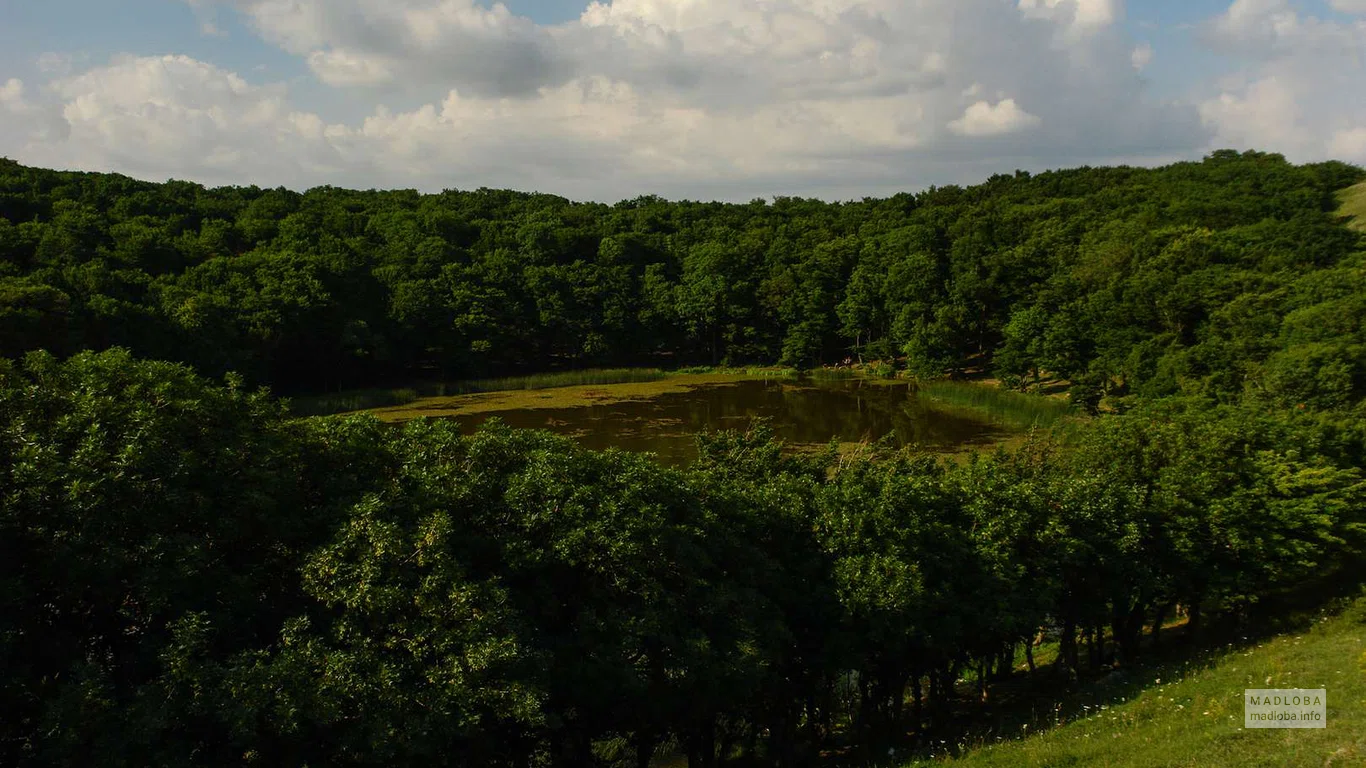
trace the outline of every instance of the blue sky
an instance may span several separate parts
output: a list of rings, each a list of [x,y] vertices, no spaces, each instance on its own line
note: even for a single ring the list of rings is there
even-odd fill
[[[358,186],[510,186],[607,199],[647,193],[730,198],[775,194],[851,197],[974,179],[1002,170],[1101,162],[1162,163],[1229,146],[1280,151],[1294,159],[1366,161],[1366,0],[613,0],[584,13],[587,3],[562,0],[510,0],[498,10],[474,0],[8,0],[0,8],[0,153],[26,162],[224,183],[343,184]]]

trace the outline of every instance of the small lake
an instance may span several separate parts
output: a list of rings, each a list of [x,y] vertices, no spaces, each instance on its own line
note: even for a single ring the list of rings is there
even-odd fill
[[[916,445],[930,450],[950,452],[974,446],[985,447],[1012,434],[1011,429],[937,406],[918,398],[908,384],[858,380],[826,381],[762,380],[750,379],[683,387],[679,390],[617,400],[611,392],[617,384],[598,387],[592,393],[602,395],[602,402],[588,402],[570,407],[526,407],[481,411],[476,406],[444,417],[458,421],[463,432],[471,432],[490,418],[498,418],[513,427],[543,429],[569,436],[592,449],[616,448],[655,453],[663,464],[684,465],[697,457],[695,434],[708,431],[747,429],[756,419],[766,420],[778,439],[795,447],[819,447],[833,440],[843,443],[871,442],[890,435],[898,446]],[[456,404],[473,402],[479,395],[445,401]],[[408,408],[423,408],[422,400]],[[429,410],[424,415],[442,416]]]

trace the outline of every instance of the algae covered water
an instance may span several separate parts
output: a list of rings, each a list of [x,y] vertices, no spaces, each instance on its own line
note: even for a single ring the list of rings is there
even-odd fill
[[[959,409],[949,409],[919,396],[910,384],[859,380],[807,380],[748,379],[727,381],[707,381],[656,393],[604,387],[585,393],[595,396],[563,406],[564,398],[546,396],[544,408],[533,402],[521,407],[482,410],[478,396],[415,403],[402,413],[452,418],[470,433],[491,418],[497,418],[514,427],[544,429],[569,436],[593,449],[615,448],[654,453],[665,464],[683,464],[695,458],[697,433],[730,429],[745,429],[762,419],[780,440],[794,447],[817,447],[833,441],[849,444],[875,441],[888,437],[898,446],[915,445],[938,451],[954,451],[969,447],[989,445],[1011,434],[1011,430]]]

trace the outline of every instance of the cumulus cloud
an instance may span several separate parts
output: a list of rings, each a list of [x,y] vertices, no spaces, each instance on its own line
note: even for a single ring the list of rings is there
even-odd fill
[[[1152,61],[1155,55],[1155,51],[1151,45],[1147,43],[1143,43],[1132,50],[1130,59],[1131,63],[1135,70],[1141,71],[1147,68]]]
[[[437,83],[485,95],[530,95],[540,86],[561,84],[576,76],[574,62],[564,57],[558,39],[564,31],[540,26],[526,18],[512,14],[501,2],[488,8],[472,0],[226,0],[239,10],[263,38],[288,52],[304,57],[315,75],[331,85],[380,85],[411,86]]]
[[[1018,6],[1026,15],[1054,20],[1063,20],[1074,34],[1083,34],[1112,25],[1122,14],[1123,8],[1120,0],[1018,0]]]
[[[959,135],[976,137],[999,136],[1037,127],[1043,122],[1040,118],[1019,108],[1014,99],[1006,98],[994,105],[986,101],[979,101],[968,107],[962,117],[949,123],[950,130]]]
[[[1195,107],[1148,99],[1131,42],[1116,23],[1124,16],[1120,0],[620,0],[593,3],[568,24],[538,25],[504,8],[460,0],[220,0],[234,6],[263,38],[296,56],[365,118],[331,119],[295,107],[298,84],[249,83],[237,74],[185,57],[128,58],[47,84],[40,102],[70,133],[64,141],[23,141],[19,159],[45,164],[111,169],[152,177],[172,175],[213,181],[441,187],[512,186],[608,200],[653,192],[678,196],[741,198],[771,194],[859,196],[940,183],[970,181],[1002,169],[1114,161],[1155,162],[1200,152],[1210,137]]]
[[[13,124],[27,134],[18,158],[41,165],[117,170],[155,178],[188,177],[214,182],[245,182],[253,177],[283,183],[342,169],[342,161],[336,151],[307,130],[309,117],[290,109],[283,86],[253,86],[231,73],[184,56],[121,58],[107,66],[48,83],[49,100],[24,104],[23,116]]]
[[[22,81],[16,78],[11,78],[5,82],[3,86],[0,86],[0,104],[9,109],[17,111],[23,106],[24,85]]]
[[[1331,7],[1340,12],[1352,14],[1366,14],[1366,0],[1329,0]]]
[[[218,25],[214,8],[215,0],[184,0],[194,12],[198,21],[200,34],[207,37],[216,37],[220,38],[227,37],[227,33]]]
[[[1207,27],[1208,40],[1220,49],[1242,58],[1246,66],[1217,85],[1216,92],[1201,103],[1201,113],[1221,144],[1239,147],[1272,148],[1300,161],[1330,158],[1366,163],[1366,146],[1359,140],[1366,121],[1366,21],[1347,22],[1309,16],[1287,0],[1237,0]],[[1340,10],[1354,5],[1339,2]]]
[[[34,64],[40,72],[56,75],[64,75],[72,69],[73,63],[73,57],[68,54],[56,52],[45,52],[39,56]]]
[[[1333,134],[1330,145],[1333,156],[1347,158],[1366,159],[1366,126],[1339,130]]]

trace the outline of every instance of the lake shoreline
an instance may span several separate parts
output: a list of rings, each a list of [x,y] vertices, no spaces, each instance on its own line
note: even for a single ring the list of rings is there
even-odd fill
[[[763,377],[740,374],[668,374],[657,381],[604,384],[572,385],[539,389],[512,389],[422,398],[407,404],[360,410],[388,423],[400,423],[423,417],[447,418],[514,410],[554,410],[647,400],[661,395],[684,392],[697,387],[757,380]]]
[[[686,464],[695,453],[697,434],[727,430],[747,430],[759,422],[768,425],[791,452],[823,451],[833,443],[841,456],[869,450],[878,442],[953,458],[1019,445],[1033,426],[1046,426],[1071,413],[1069,407],[1052,398],[1016,393],[968,382],[934,383],[862,375],[842,369],[799,375],[790,369],[693,369],[642,380],[536,388],[520,387],[423,398],[361,411],[391,425],[399,425],[421,418],[455,419],[463,431],[472,432],[493,418],[517,428],[544,429],[571,437],[587,447],[650,453],[667,464]]]

